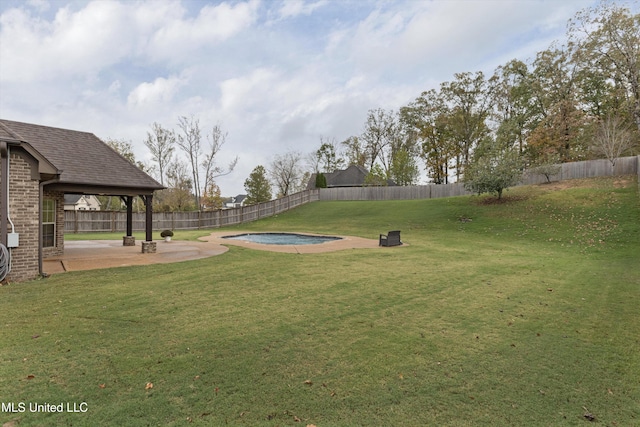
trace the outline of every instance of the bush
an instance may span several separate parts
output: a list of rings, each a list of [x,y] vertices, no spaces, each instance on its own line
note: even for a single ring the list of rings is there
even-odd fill
[[[160,236],[164,238],[167,237],[172,237],[174,235],[173,231],[169,230],[165,230],[161,232]]]
[[[517,151],[513,148],[506,148],[502,149],[494,144],[490,144],[482,150],[477,150],[474,160],[465,170],[464,183],[466,188],[477,193],[496,193],[500,200],[503,190],[516,184],[520,179],[522,166],[520,158]]]
[[[326,177],[323,173],[319,172],[316,175],[315,183],[315,187],[318,188],[327,188],[327,182]]]

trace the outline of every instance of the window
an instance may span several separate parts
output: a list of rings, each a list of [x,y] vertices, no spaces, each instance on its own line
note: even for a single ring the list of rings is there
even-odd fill
[[[42,231],[43,247],[55,247],[55,236],[56,226],[55,222],[56,216],[56,205],[55,200],[51,199],[43,199],[42,220]]]

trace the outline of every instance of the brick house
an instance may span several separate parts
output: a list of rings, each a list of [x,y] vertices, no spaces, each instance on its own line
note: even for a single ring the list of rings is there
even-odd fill
[[[42,275],[42,258],[62,255],[64,250],[64,194],[120,196],[127,206],[127,238],[123,239],[124,244],[132,244],[132,202],[135,197],[142,197],[146,206],[146,241],[142,243],[143,251],[153,251],[151,228],[152,224],[152,198],[155,191],[163,188],[159,183],[131,163],[91,133],[50,127],[0,119],[0,243],[6,247],[10,262],[0,256],[0,271],[5,272],[10,265],[10,270],[4,279],[10,281],[22,281],[32,279]]]
[[[85,210],[94,211],[101,210],[100,200],[94,195],[64,194],[64,210],[72,210],[78,211]]]

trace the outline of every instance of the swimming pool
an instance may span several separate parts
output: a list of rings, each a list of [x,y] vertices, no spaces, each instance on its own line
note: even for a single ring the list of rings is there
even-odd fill
[[[262,244],[281,245],[306,245],[319,244],[332,241],[341,240],[341,237],[313,235],[306,235],[294,233],[246,233],[243,234],[227,236],[223,236],[224,239],[241,240]]]

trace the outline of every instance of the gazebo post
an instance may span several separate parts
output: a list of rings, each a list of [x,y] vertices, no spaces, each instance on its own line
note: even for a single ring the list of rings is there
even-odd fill
[[[152,233],[153,223],[153,206],[152,208],[153,195],[141,196],[145,204],[146,210],[145,228],[146,230],[146,240],[142,244],[142,253],[156,253],[156,242],[153,242]]]
[[[126,234],[123,238],[123,246],[135,246],[135,237],[131,234],[133,234],[132,218],[133,212],[133,196],[122,196],[121,199],[125,202],[126,206]]]

